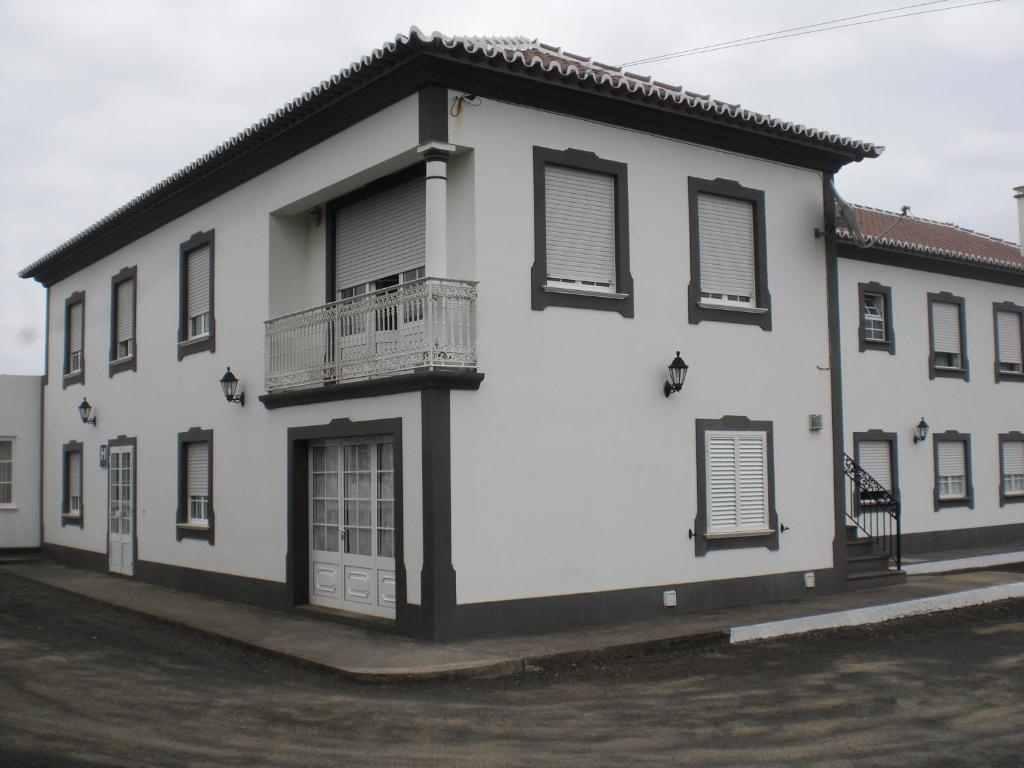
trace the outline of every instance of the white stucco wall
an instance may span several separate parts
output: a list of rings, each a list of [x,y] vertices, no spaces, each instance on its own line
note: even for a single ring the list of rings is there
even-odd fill
[[[834,531],[829,406],[828,361],[824,246],[812,233],[822,222],[822,180],[817,173],[484,99],[450,122],[450,141],[473,150],[475,222],[477,256],[479,369],[487,375],[478,392],[452,392],[452,531],[459,603],[466,603],[720,579],[831,567]],[[628,320],[613,312],[552,307],[532,312],[530,270],[534,260],[533,145],[557,149],[576,148],[628,165],[631,270],[635,285],[635,317]],[[766,192],[768,282],[772,298],[773,330],[716,322],[688,324],[688,176],[729,179]],[[756,548],[713,552],[698,558],[687,535],[697,513],[695,419],[717,419],[727,414],[774,422],[776,508],[787,527],[776,552]],[[667,366],[678,348],[691,368],[683,391],[666,401],[662,391]],[[809,432],[808,414],[824,414],[825,430]]]
[[[314,227],[305,211],[415,157],[418,100],[410,97],[177,219],[51,287],[49,319],[49,384],[46,389],[46,442],[45,541],[96,552],[106,552],[106,471],[99,468],[99,445],[121,434],[138,438],[138,559],[276,581],[285,580],[286,514],[286,432],[289,427],[322,424],[338,418],[357,420],[402,417],[404,434],[406,548],[410,601],[418,602],[422,551],[419,396],[410,394],[267,411],[255,398],[264,391],[264,321],[273,315],[322,303],[324,225]],[[177,359],[179,245],[195,232],[215,229],[215,291],[216,349]],[[214,430],[214,476],[215,546],[196,540],[175,541],[177,434],[194,426]],[[123,267],[138,265],[138,370],[108,378],[110,278]],[[65,298],[80,290],[86,291],[85,384],[61,389]],[[84,443],[84,528],[60,526],[62,445],[72,439]],[[248,398],[245,408],[225,403],[217,382],[230,365]],[[99,419],[95,427],[82,424],[76,409],[86,395]]]
[[[11,504],[0,504],[0,549],[31,548],[40,546],[40,507],[39,498],[40,476],[40,460],[41,376],[0,375],[0,440],[12,440],[13,462],[13,496]]]
[[[994,381],[995,341],[992,304],[1007,301],[1024,305],[1024,289],[1010,286],[846,259],[839,260],[845,435],[846,452],[853,456],[853,433],[876,429],[898,433],[898,464],[904,532],[911,533],[1024,523],[1024,504],[999,505],[999,469],[998,434],[1024,429],[1024,383]],[[929,379],[929,335],[927,293],[946,291],[965,299],[967,355],[970,368],[970,381],[944,378]],[[958,507],[933,510],[934,462],[932,435],[950,430],[971,434],[974,508]],[[858,341],[859,314],[858,287],[858,283],[876,282],[892,288],[895,355],[875,350],[860,352]],[[913,445],[914,428],[922,416],[932,428],[927,443]]]

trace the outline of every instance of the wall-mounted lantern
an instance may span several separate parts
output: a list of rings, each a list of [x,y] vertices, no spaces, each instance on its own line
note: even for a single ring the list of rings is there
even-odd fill
[[[220,380],[220,384],[224,395],[228,403],[237,403],[244,408],[245,398],[244,392],[237,393],[239,382],[238,378],[231,372],[228,366],[226,372]]]
[[[914,444],[924,442],[927,438],[930,427],[922,417],[920,421],[915,428],[915,433],[913,439]]]
[[[680,391],[682,389],[688,370],[688,366],[680,356],[680,352],[678,350],[674,359],[668,366],[668,379],[664,385],[663,391],[666,398],[670,397],[672,393]]]
[[[96,417],[92,415],[93,413],[93,408],[84,397],[78,409],[81,419],[83,423],[95,426],[96,422]]]

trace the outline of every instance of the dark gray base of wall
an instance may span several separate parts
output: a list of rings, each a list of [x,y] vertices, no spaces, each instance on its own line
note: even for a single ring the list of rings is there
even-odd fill
[[[454,637],[461,638],[540,630],[549,630],[622,621],[630,619],[684,614],[711,609],[802,598],[841,591],[846,588],[845,579],[838,578],[834,569],[816,570],[816,589],[810,590],[804,586],[804,571],[762,576],[601,592],[463,605],[456,607]],[[661,604],[664,590],[675,590],[677,594],[677,608],[666,608]]]
[[[275,582],[139,560],[135,565],[135,578],[148,583],[226,600],[279,610],[289,610],[293,607],[289,586],[283,582]]]
[[[57,545],[48,543],[44,543],[42,547],[42,553],[61,564],[77,568],[104,573],[109,571],[108,557],[106,553],[95,552]]]
[[[1019,544],[1024,545],[1024,523],[951,530],[903,534],[902,539],[902,552],[904,556],[928,552]]]
[[[40,547],[7,547],[9,548],[0,547],[0,556],[5,555],[23,555],[38,554],[42,551]]]

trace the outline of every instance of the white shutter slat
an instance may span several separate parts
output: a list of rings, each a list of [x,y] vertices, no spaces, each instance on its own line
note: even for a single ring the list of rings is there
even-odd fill
[[[768,484],[766,458],[766,435],[762,433],[708,432],[706,437],[707,509],[708,533],[714,533],[741,530],[762,530],[768,527]]]
[[[1015,475],[1024,474],[1024,442],[1020,441],[1008,441],[1003,444],[1003,469],[1004,475]]]
[[[616,230],[615,203],[615,178],[611,175],[548,164],[545,168],[545,219],[547,276],[552,278],[604,285],[615,288],[615,252]]]
[[[187,496],[208,496],[209,444],[204,442],[202,443],[189,443],[187,447]]]
[[[425,263],[426,201],[424,179],[417,179],[338,210],[335,216],[335,277],[337,290],[364,284],[388,276],[423,267]]]
[[[70,315],[69,320],[70,352],[82,351],[83,326],[83,306],[81,302],[77,302],[71,306],[69,311]]]
[[[707,465],[707,513],[708,531],[713,532],[717,529],[726,529],[736,527],[736,461],[733,436],[708,433],[706,439]]]
[[[957,442],[943,442],[938,444],[938,464],[940,476],[966,476],[965,443]]]
[[[889,441],[862,441],[859,445],[859,465],[881,485],[891,493],[893,489],[892,484],[891,459],[891,447]]]
[[[188,253],[187,264],[187,311],[190,318],[209,312],[210,304],[210,246],[204,246]]]
[[[81,453],[77,452],[68,453],[68,477],[69,497],[74,496],[81,497]]]
[[[1015,312],[1007,312],[999,311],[997,315],[999,361],[1003,363],[1022,365],[1021,329],[1021,316]]]
[[[755,300],[754,245],[754,220],[752,203],[706,194],[698,194],[698,235],[700,252],[701,292],[748,296]]]
[[[118,284],[116,298],[117,338],[118,342],[130,341],[133,337],[134,301],[134,280],[126,280]]]
[[[934,351],[942,353],[961,354],[960,321],[960,305],[946,302],[933,302],[932,309]]]
[[[738,458],[738,524],[740,528],[760,530],[768,528],[767,501],[766,435],[762,433],[751,433],[741,435],[736,438]]]

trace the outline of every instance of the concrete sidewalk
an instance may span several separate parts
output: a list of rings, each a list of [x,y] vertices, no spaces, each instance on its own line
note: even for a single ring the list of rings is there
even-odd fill
[[[189,628],[225,640],[341,673],[353,679],[379,682],[508,675],[557,659],[624,655],[647,648],[688,643],[727,643],[864,623],[1024,596],[1024,576],[1018,573],[990,571],[908,577],[907,583],[871,590],[863,590],[787,602],[663,616],[615,624],[439,644],[424,643],[381,632],[218,600],[108,575],[69,568],[49,562],[0,564],[0,570],[77,594]]]

